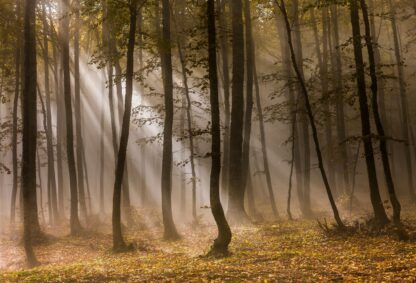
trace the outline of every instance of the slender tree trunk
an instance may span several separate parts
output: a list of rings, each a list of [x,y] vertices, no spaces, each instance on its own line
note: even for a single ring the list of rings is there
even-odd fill
[[[309,95],[302,74],[298,68],[296,54],[293,46],[292,39],[290,24],[286,9],[285,4],[283,0],[281,0],[279,7],[283,15],[284,20],[288,38],[288,42],[292,61],[293,68],[295,72],[301,87],[301,91],[304,99],[305,106],[309,120],[312,130],[312,134],[315,146],[318,162],[319,167],[326,190],[328,197],[337,225],[341,228],[345,227],[339,215],[339,213],[333,197],[332,193],[325,170],[323,163],[323,160],[319,142],[318,135],[312,110],[309,99]]]
[[[105,151],[105,125],[104,119],[105,121],[104,98],[103,101],[101,111],[100,126],[101,130],[100,145],[100,174],[99,187],[100,211],[101,215],[105,215],[105,206],[104,193],[105,195],[104,188],[104,173]],[[105,79],[105,73],[103,70],[103,79]],[[103,86],[103,94],[104,92],[105,88]]]
[[[53,144],[52,121],[50,100],[49,65],[49,45],[47,35],[49,34],[47,21],[45,4],[42,2],[44,35],[43,42],[44,47],[43,50],[43,54],[45,74],[44,78],[46,101],[46,124],[45,130],[47,142],[48,168],[48,183],[50,183],[50,197],[50,205],[52,209],[52,224],[56,225],[59,221],[57,201],[57,192],[55,172],[55,166]]]
[[[163,76],[165,111],[163,145],[162,167],[161,182],[162,206],[162,211],[164,227],[164,238],[168,240],[171,239],[178,239],[179,235],[177,231],[173,220],[171,195],[172,191],[172,144],[173,118],[174,114],[173,107],[173,88],[172,67],[170,13],[170,4],[169,0],[162,0],[162,41],[160,46],[161,56],[161,61]]]
[[[393,219],[396,224],[400,224],[400,215],[401,207],[396,195],[395,188],[391,172],[388,153],[387,150],[387,142],[384,129],[379,111],[378,104],[378,83],[375,57],[373,47],[374,42],[372,41],[372,37],[370,29],[370,24],[368,12],[367,7],[365,0],[360,0],[360,4],[363,16],[365,27],[365,38],[368,54],[370,66],[371,83],[372,99],[372,105],[373,113],[377,130],[379,137],[379,143],[382,160],[383,168],[388,190],[390,199],[393,209]]]
[[[416,195],[414,189],[413,178],[413,174],[409,141],[409,118],[408,101],[407,97],[406,88],[404,69],[404,64],[403,59],[401,53],[400,43],[397,24],[396,19],[396,15],[395,6],[396,4],[394,0],[388,0],[390,10],[390,14],[391,26],[393,34],[394,50],[397,67],[398,76],[399,84],[400,98],[401,108],[401,118],[402,120],[401,125],[401,129],[403,140],[405,140],[404,146],[405,158],[405,163],[407,174],[407,178],[409,194],[411,196],[412,200],[416,200]]]
[[[58,206],[61,212],[60,217],[63,217],[65,214],[64,196],[63,165],[62,155],[63,135],[63,131],[62,126],[64,122],[64,111],[62,103],[62,97],[60,89],[62,90],[60,77],[61,71],[57,69],[60,68],[58,56],[58,48],[54,41],[53,47],[54,69],[54,80],[57,111],[56,110],[57,120],[57,130],[56,128],[57,136],[57,146],[56,144],[57,152],[57,169],[58,191]]]
[[[130,4],[130,25],[128,45],[127,56],[126,83],[126,95],[123,119],[120,138],[120,144],[118,154],[115,178],[113,200],[113,211],[112,215],[113,235],[113,250],[117,251],[121,251],[125,249],[126,245],[123,239],[121,228],[121,211],[120,207],[121,201],[121,190],[123,179],[123,175],[125,168],[126,156],[129,134],[130,123],[132,103],[133,88],[134,56],[135,39],[136,33],[137,9],[138,0],[133,0]]]
[[[75,0],[75,18],[74,41],[74,77],[75,99],[74,107],[75,115],[76,146],[76,164],[78,179],[77,177],[78,185],[77,183],[78,188],[79,200],[81,210],[81,214],[84,220],[88,222],[88,217],[85,197],[84,178],[84,171],[82,157],[83,146],[82,137],[82,132],[81,101],[80,92],[81,94],[80,79],[79,61],[80,53],[79,41],[80,19],[80,11],[79,13],[80,6],[79,1]]]
[[[115,133],[119,133],[122,126],[122,118],[124,110],[123,103],[122,85],[121,80],[122,73],[120,63],[118,59],[114,63],[115,69],[116,82],[117,104],[117,112],[118,114]],[[130,194],[129,177],[128,163],[126,160],[125,167],[123,176],[122,197],[122,202],[123,212],[125,216],[128,223],[132,223],[131,212]],[[118,52],[116,47],[113,43],[112,47],[113,49],[113,54],[117,54]]]
[[[242,170],[241,193],[244,197],[247,187],[248,176],[250,173],[250,153],[251,149],[250,145],[251,135],[252,122],[253,102],[253,94],[254,80],[253,82],[254,72],[253,63],[255,59],[255,55],[254,48],[252,32],[251,16],[250,1],[244,0],[245,33],[246,66],[246,98],[245,105],[243,138],[242,153]],[[250,194],[246,196],[250,199]]]
[[[366,90],[364,64],[361,43],[361,36],[358,6],[358,0],[350,0],[350,4],[351,20],[355,62],[356,67],[357,85],[359,99],[361,119],[362,132],[368,177],[370,188],[370,196],[376,222],[380,225],[385,225],[388,221],[388,219],[384,209],[379,190],[377,179],[372,141],[371,136],[371,130],[369,112]]]
[[[184,51],[183,51],[179,35],[177,35],[177,42],[179,55],[181,66],[182,79],[184,86],[184,90],[186,101],[186,110],[185,108],[186,115],[188,135],[189,140],[190,154],[189,158],[190,158],[191,171],[192,195],[192,216],[195,223],[198,221],[196,207],[196,184],[197,180],[195,166],[195,158],[194,141],[192,125],[192,104],[189,91],[188,80],[186,72],[186,64]]]
[[[16,71],[15,80],[15,92],[13,102],[13,112],[12,116],[13,121],[12,132],[12,153],[13,181],[11,201],[10,221],[13,226],[15,222],[16,202],[19,183],[18,164],[18,145],[17,141],[18,135],[18,109],[19,99],[21,91],[21,47],[22,43],[21,34],[21,1],[17,0],[16,6],[17,28],[16,52],[15,55],[15,67]]]
[[[296,189],[300,208],[303,215],[307,215],[304,208],[303,193],[303,184],[304,186],[301,162],[300,145],[299,141],[298,118],[297,118],[299,98],[297,93],[296,95],[293,86],[293,74],[291,64],[291,60],[289,48],[288,39],[287,33],[285,27],[285,22],[283,18],[280,14],[276,13],[276,20],[279,37],[280,45],[282,51],[283,65],[284,76],[285,76],[287,86],[286,95],[288,96],[288,100],[290,108],[292,128],[294,130],[292,134],[293,134],[294,157],[294,164],[296,175]],[[275,10],[278,12],[279,8],[276,4]]]
[[[70,214],[70,226],[72,235],[78,234],[82,228],[79,221],[78,210],[78,200],[77,179],[77,175],[75,163],[73,136],[73,121],[72,114],[71,91],[69,56],[69,28],[70,14],[69,0],[62,0],[63,8],[63,15],[61,31],[61,37],[62,45],[61,47],[63,59],[62,67],[63,66],[64,91],[66,122],[66,141],[69,176],[71,197]]]
[[[37,136],[37,114],[36,107],[37,103],[36,88],[37,81],[36,40],[36,1],[27,1],[25,6],[24,21],[24,60],[23,77],[24,77],[22,106],[23,106],[23,141],[22,172],[23,210],[23,216],[24,229],[23,242],[27,260],[29,266],[33,266],[39,264],[35,256],[32,245],[33,227],[32,222],[34,217],[37,217],[37,211],[32,210],[36,205],[36,158]]]
[[[310,155],[310,142],[309,127],[308,120],[307,111],[303,105],[305,104],[303,96],[300,96],[302,108],[298,120],[299,120],[302,133],[302,137],[303,143],[302,142],[303,152],[303,182],[303,208],[302,212],[305,217],[310,217],[311,213],[310,192],[310,172],[311,168]],[[293,31],[293,45],[297,61],[297,65],[301,76],[303,81],[305,81],[304,75],[303,64],[303,50],[301,34],[301,29],[300,31],[301,24],[299,14],[299,0],[294,0],[292,6],[291,5],[292,11],[293,23],[294,27],[292,33]],[[298,93],[302,92],[301,87],[298,82],[296,85],[296,89]]]
[[[219,31],[220,47],[222,63],[223,86],[224,100],[224,124],[222,168],[221,183],[222,192],[226,193],[228,191],[229,181],[229,161],[230,139],[230,123],[231,119],[230,104],[230,83],[229,68],[228,45],[227,26],[225,14],[225,6],[227,1],[223,0],[217,0],[217,8],[216,8],[219,25]]]
[[[242,14],[242,0],[231,0],[232,24],[232,33],[233,37],[232,46],[233,53],[232,100],[230,139],[229,193],[228,206],[228,211],[229,221],[236,223],[247,222],[248,218],[244,208],[244,193],[242,171],[242,165],[244,113],[244,76],[245,72],[244,61],[244,34]]]
[[[232,236],[231,231],[224,214],[220,199],[220,187],[221,157],[221,141],[220,118],[218,91],[217,63],[216,52],[216,36],[214,0],[208,0],[207,10],[208,42],[208,55],[210,90],[211,116],[211,128],[212,142],[211,146],[212,156],[211,154],[212,160],[210,180],[210,197],[211,209],[218,228],[218,235],[211,249],[212,254],[228,254],[228,247]]]

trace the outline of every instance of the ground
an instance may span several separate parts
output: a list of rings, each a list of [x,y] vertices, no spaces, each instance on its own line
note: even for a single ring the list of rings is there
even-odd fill
[[[136,251],[116,255],[111,252],[111,233],[94,232],[87,236],[76,237],[60,236],[51,242],[38,246],[35,250],[42,265],[33,269],[23,269],[23,252],[16,240],[2,239],[0,246],[0,282],[96,282],[177,281],[186,282],[237,281],[288,282],[355,281],[416,282],[416,241],[401,241],[392,236],[370,236],[361,233],[345,236],[328,236],[318,226],[316,220],[284,221],[233,228],[233,239],[230,248],[231,253],[229,257],[217,259],[204,257],[215,236],[215,226],[208,225],[181,227],[182,237],[181,241],[167,242],[161,239],[162,231],[158,228],[127,232],[127,241],[136,243]]]

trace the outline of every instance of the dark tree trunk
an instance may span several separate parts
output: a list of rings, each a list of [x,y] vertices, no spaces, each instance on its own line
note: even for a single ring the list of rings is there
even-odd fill
[[[120,139],[115,177],[113,200],[113,211],[112,215],[113,235],[113,250],[117,251],[121,251],[125,249],[126,245],[123,239],[121,228],[121,211],[120,207],[121,203],[121,190],[123,179],[123,175],[125,168],[127,147],[128,143],[131,113],[133,89],[134,54],[137,14],[137,8],[138,0],[133,0],[130,4],[130,25],[128,45],[127,56],[126,83],[126,94],[123,119],[122,124]]]
[[[62,45],[61,47],[63,59],[62,64],[63,69],[64,89],[65,108],[66,118],[66,141],[69,176],[71,200],[70,207],[70,226],[72,235],[78,234],[82,228],[79,221],[78,210],[77,174],[76,169],[74,152],[73,129],[72,107],[71,98],[70,66],[69,65],[69,29],[70,13],[69,0],[62,0],[63,8],[63,14],[61,32],[61,37]]]
[[[209,70],[210,92],[211,114],[211,127],[212,143],[211,148],[212,152],[211,156],[212,160],[210,180],[210,197],[211,209],[218,228],[218,235],[211,249],[212,254],[228,254],[228,247],[232,236],[231,231],[224,214],[220,199],[220,183],[221,161],[221,142],[220,117],[218,93],[217,61],[216,54],[216,36],[214,0],[208,0],[207,10],[208,42],[208,54]]]
[[[250,1],[244,0],[245,33],[246,65],[246,96],[243,137],[242,156],[242,167],[241,171],[242,175],[241,186],[241,193],[244,197],[247,187],[248,176],[250,173],[250,153],[251,149],[250,145],[251,135],[252,122],[253,104],[253,89],[254,83],[253,79],[254,75],[253,65],[255,58],[254,46],[253,41],[251,20],[251,16]],[[249,199],[252,195],[246,195]]]
[[[360,4],[363,16],[365,27],[365,38],[370,66],[371,83],[372,99],[372,105],[373,113],[377,130],[379,137],[379,143],[385,177],[389,194],[390,200],[393,210],[393,220],[396,224],[400,224],[400,215],[401,207],[396,195],[395,188],[391,172],[388,153],[387,150],[387,142],[385,133],[381,118],[379,111],[378,102],[378,81],[377,76],[375,56],[373,46],[374,42],[372,41],[372,37],[370,29],[370,24],[368,12],[367,7],[365,0],[360,0]]]
[[[174,114],[173,107],[173,88],[172,67],[170,15],[170,4],[169,0],[162,0],[162,41],[160,46],[161,56],[161,61],[163,76],[165,111],[163,142],[162,168],[161,183],[162,205],[162,211],[164,227],[164,238],[168,240],[171,239],[178,239],[179,235],[177,231],[173,220],[171,195],[172,191],[172,144],[173,118]]]
[[[356,67],[357,85],[361,118],[362,135],[364,146],[367,169],[370,191],[371,202],[374,210],[375,221],[380,225],[385,225],[388,221],[386,213],[384,209],[379,190],[377,178],[371,134],[370,118],[366,91],[365,74],[362,50],[361,41],[361,36],[358,6],[358,0],[350,0],[351,21],[352,29],[355,63]]]
[[[248,218],[244,208],[244,191],[242,177],[242,153],[243,137],[244,115],[244,75],[245,71],[244,62],[244,34],[242,14],[242,0],[231,0],[232,24],[232,33],[233,37],[232,46],[233,53],[232,99],[231,124],[230,132],[229,187],[228,212],[229,221],[236,223],[247,222]]]
[[[122,86],[121,79],[122,73],[120,63],[118,59],[115,62],[115,70],[116,82],[117,104],[117,112],[118,114],[115,133],[119,133],[122,126],[122,117],[124,112],[123,101]],[[126,160],[125,167],[123,176],[122,195],[122,202],[123,212],[125,216],[128,224],[132,222],[131,215],[130,193],[128,163]],[[113,43],[112,47],[113,49],[113,54],[117,54],[117,48]]]
[[[291,32],[290,24],[286,9],[285,4],[283,0],[281,0],[279,7],[283,15],[284,20],[287,34],[289,47],[290,51],[292,64],[298,80],[301,87],[301,91],[304,99],[305,106],[309,120],[312,130],[312,134],[315,146],[315,148],[318,160],[318,164],[322,177],[333,213],[338,226],[341,228],[345,227],[339,215],[339,213],[333,197],[332,193],[325,170],[321,151],[318,136],[317,129],[315,123],[311,106],[309,100],[309,95],[302,74],[299,70],[295,51],[293,46]]]
[[[27,259],[28,265],[33,266],[38,263],[33,250],[32,243],[32,237],[34,233],[32,224],[35,216],[37,219],[37,211],[33,209],[36,205],[37,198],[36,195],[36,158],[37,136],[37,110],[36,112],[37,98],[36,90],[37,82],[36,42],[36,1],[27,1],[25,5],[24,22],[24,62],[23,77],[24,77],[22,106],[23,106],[23,144],[22,167],[23,214],[24,232],[23,241]]]

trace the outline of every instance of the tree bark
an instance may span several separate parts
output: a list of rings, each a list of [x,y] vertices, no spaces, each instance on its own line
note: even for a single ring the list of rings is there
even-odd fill
[[[369,16],[365,0],[360,0],[360,4],[363,16],[365,27],[365,38],[368,54],[370,68],[372,99],[372,108],[376,126],[379,137],[379,144],[382,160],[383,168],[388,190],[391,204],[393,209],[393,220],[396,224],[400,224],[400,215],[401,207],[396,195],[393,179],[391,172],[388,153],[387,150],[387,141],[378,106],[378,81],[377,76],[375,56],[373,47],[374,43],[371,36]]]
[[[66,120],[66,145],[68,164],[71,197],[70,212],[70,222],[71,234],[74,235],[78,234],[82,228],[79,221],[78,210],[78,200],[77,179],[77,175],[75,162],[73,138],[73,120],[72,113],[71,90],[69,56],[69,23],[70,19],[69,14],[70,13],[69,0],[62,0],[63,8],[63,14],[61,30],[61,39],[62,61],[64,85],[64,93]]]
[[[138,0],[132,0],[130,4],[130,26],[128,43],[127,58],[126,81],[126,94],[123,119],[121,131],[117,162],[115,177],[113,200],[112,227],[113,229],[113,251],[122,251],[127,247],[123,239],[121,228],[121,211],[120,207],[121,203],[121,190],[123,179],[123,174],[125,169],[126,155],[129,136],[133,89],[134,53],[136,31],[137,9]]]
[[[33,227],[32,222],[35,216],[37,219],[37,211],[33,209],[36,205],[37,200],[36,193],[36,159],[37,137],[37,113],[36,109],[37,101],[36,87],[37,83],[36,37],[36,1],[27,1],[25,6],[24,21],[24,62],[23,77],[24,77],[22,106],[23,106],[23,144],[22,167],[23,214],[23,219],[24,229],[23,242],[27,260],[29,266],[33,266],[39,264],[35,256],[32,245]]]
[[[229,216],[229,221],[236,223],[247,222],[248,218],[244,208],[244,191],[242,179],[242,151],[243,137],[244,115],[244,76],[245,72],[244,61],[244,34],[242,14],[242,0],[231,0],[232,24],[232,36],[233,34],[232,49],[233,64],[232,71],[232,104],[231,117],[230,140],[229,193],[227,216]]]
[[[216,52],[216,36],[214,0],[208,0],[207,10],[208,42],[208,55],[210,90],[211,116],[211,128],[212,142],[211,147],[212,155],[211,153],[212,160],[210,180],[210,197],[211,209],[218,228],[218,235],[211,249],[212,254],[228,254],[228,247],[232,236],[230,228],[224,214],[220,199],[220,183],[221,161],[221,141],[220,118],[218,91],[217,63]]]
[[[165,110],[163,145],[162,167],[161,182],[162,206],[162,211],[164,227],[164,238],[167,240],[174,240],[179,238],[179,235],[177,231],[173,220],[171,195],[172,191],[172,144],[173,118],[174,114],[173,107],[173,88],[172,67],[170,15],[170,4],[169,0],[162,0],[162,41],[160,46],[161,56],[161,62],[163,75],[163,79]]]
[[[361,41],[361,36],[358,6],[357,0],[350,0],[350,8],[354,53],[357,82],[357,89],[358,93],[361,118],[362,136],[364,147],[370,191],[370,197],[374,212],[375,220],[377,224],[383,226],[388,222],[388,218],[384,209],[379,190],[377,178],[371,134],[371,129],[368,104],[367,99],[365,79],[365,74],[362,50]]]

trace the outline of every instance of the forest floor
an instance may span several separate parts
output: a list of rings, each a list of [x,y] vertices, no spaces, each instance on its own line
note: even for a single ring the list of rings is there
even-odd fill
[[[161,238],[162,232],[160,228],[146,229],[126,232],[128,242],[136,242],[137,250],[117,255],[111,252],[112,237],[110,233],[92,232],[80,237],[65,236],[65,231],[61,231],[54,240],[36,247],[35,251],[42,265],[33,269],[24,269],[24,255],[18,239],[0,238],[0,282],[100,282],[173,281],[190,282],[233,281],[294,282],[351,281],[416,282],[416,241],[401,241],[390,235],[370,236],[364,233],[355,233],[351,235],[328,235],[319,228],[316,220],[295,220],[233,228],[233,238],[230,248],[230,256],[218,259],[204,257],[208,250],[216,234],[215,226],[208,225],[181,227],[182,240],[168,243]],[[411,216],[412,223],[416,217]]]

